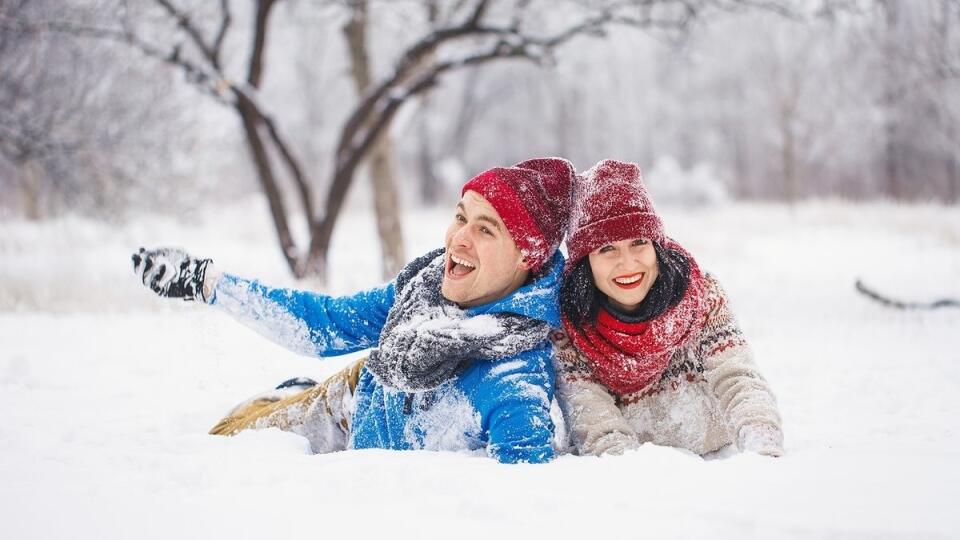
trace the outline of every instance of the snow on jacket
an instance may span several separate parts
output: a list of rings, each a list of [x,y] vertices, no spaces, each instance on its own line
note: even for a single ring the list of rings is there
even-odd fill
[[[588,359],[577,350],[567,334],[560,329],[550,336],[556,348],[555,357],[558,381],[558,396],[572,442],[580,454],[602,454],[617,438],[684,448],[699,454],[709,453],[731,443],[742,445],[749,431],[771,433],[776,446],[782,447],[781,421],[773,394],[754,363],[751,352],[728,306],[727,299],[717,280],[708,274],[706,278],[706,301],[709,309],[706,322],[699,336],[674,352],[668,367],[659,380],[635,392],[616,396],[592,374]]]
[[[555,379],[550,339],[544,339],[541,344],[507,359],[474,362],[457,377],[428,392],[405,393],[382,385],[365,367],[361,372],[356,390],[349,448],[420,449],[462,451],[486,450],[488,455],[506,463],[550,461],[555,455],[551,444],[554,426],[549,413]],[[375,347],[395,299],[395,282],[349,296],[333,297],[313,292],[271,287],[225,273],[216,284],[211,302],[268,338],[296,352],[319,357],[340,355]],[[558,294],[564,258],[557,252],[545,274],[497,301],[464,310],[468,316],[512,312],[544,321],[554,328],[559,326]]]

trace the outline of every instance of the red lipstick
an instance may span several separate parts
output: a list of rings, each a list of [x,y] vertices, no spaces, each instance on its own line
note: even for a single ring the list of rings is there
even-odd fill
[[[641,272],[641,273],[630,274],[628,275],[618,276],[612,280],[614,284],[618,287],[622,289],[633,289],[637,287],[642,283],[643,283],[645,274]],[[629,283],[623,283],[616,281],[619,280],[634,279],[635,278],[637,279]]]

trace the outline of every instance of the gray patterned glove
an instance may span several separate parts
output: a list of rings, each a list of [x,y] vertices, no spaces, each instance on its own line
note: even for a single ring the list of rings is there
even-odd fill
[[[135,272],[143,284],[162,297],[171,298],[180,298],[185,301],[206,300],[203,294],[204,279],[208,266],[212,263],[212,259],[195,259],[182,250],[175,248],[162,248],[154,250],[146,250],[141,247],[132,257]]]

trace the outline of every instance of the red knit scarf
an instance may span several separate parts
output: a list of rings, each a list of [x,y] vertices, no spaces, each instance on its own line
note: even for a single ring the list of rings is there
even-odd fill
[[[640,323],[629,323],[618,320],[601,306],[595,325],[583,323],[578,327],[573,325],[565,315],[562,320],[564,327],[577,349],[586,356],[593,372],[598,380],[619,396],[638,391],[657,381],[668,366],[673,353],[700,333],[705,323],[707,308],[704,299],[704,278],[694,259],[674,241],[668,239],[662,244],[667,248],[680,251],[690,263],[689,284],[681,301],[653,319]]]

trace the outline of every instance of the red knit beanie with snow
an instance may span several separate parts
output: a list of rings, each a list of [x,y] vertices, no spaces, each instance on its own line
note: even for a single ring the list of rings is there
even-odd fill
[[[573,206],[570,229],[567,241],[568,255],[567,266],[568,270],[592,251],[606,244],[628,239],[641,238],[662,242],[664,238],[663,226],[641,177],[641,171],[636,164],[605,159],[575,179],[573,191]]]
[[[474,177],[463,186],[461,194],[474,191],[485,198],[496,210],[516,244],[530,265],[532,271],[537,272],[552,256],[557,249],[567,228],[572,186],[576,173],[569,161],[561,158],[539,158],[521,162],[513,167],[500,167],[487,170]]]

